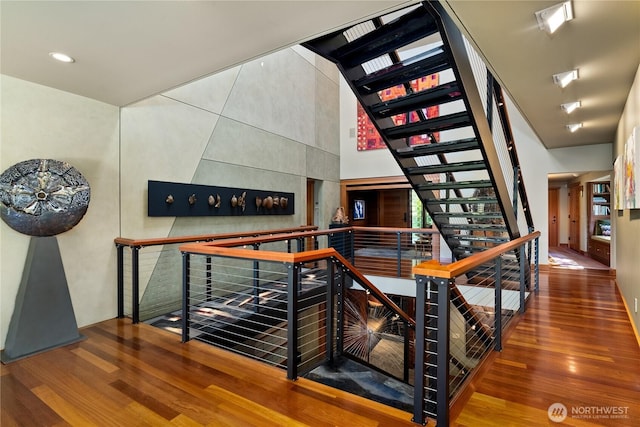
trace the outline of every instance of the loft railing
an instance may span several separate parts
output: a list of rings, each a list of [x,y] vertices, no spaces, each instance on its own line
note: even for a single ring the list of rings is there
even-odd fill
[[[314,230],[318,229],[314,225],[289,228],[242,232],[158,238],[138,239],[119,237],[114,239],[117,252],[117,311],[119,319],[129,314],[134,324],[181,308],[182,293],[181,284],[181,258],[177,246],[190,242],[207,242],[228,239],[237,239]],[[300,246],[302,243],[293,239],[285,242],[288,246],[295,242]]]
[[[238,248],[239,242],[221,242],[208,244],[186,244],[179,247],[183,254],[183,281],[182,340],[187,341],[194,338],[286,369],[288,377],[292,379],[322,364],[331,363],[336,357],[347,356],[405,382],[409,382],[412,361],[408,356],[414,321],[387,296],[378,289],[347,260],[333,248],[294,253]],[[389,369],[385,359],[375,354],[374,349],[384,339],[402,343],[399,354],[391,356],[398,361],[396,369]]]
[[[422,423],[428,418],[437,419],[438,425],[449,425],[449,408],[452,401],[479,364],[492,349],[501,350],[504,327],[508,321],[516,312],[523,313],[526,307],[526,301],[531,292],[539,292],[539,232],[535,232],[449,265],[442,265],[435,261],[425,262],[413,268],[417,283],[416,304],[416,327],[414,391],[414,421]],[[530,276],[530,262],[534,267],[533,279]],[[484,307],[483,312],[478,312],[474,307]],[[528,258],[527,253],[533,253],[533,258]]]
[[[182,244],[192,242],[207,242],[240,239],[243,245],[249,245],[254,249],[293,253],[313,249],[333,247],[364,274],[397,277],[412,278],[411,268],[425,260],[440,259],[439,233],[434,229],[411,229],[375,227],[349,227],[320,230],[313,226],[281,229],[162,238],[136,239],[119,237],[114,240],[117,249],[118,317],[130,316],[135,324],[181,309],[182,292],[181,285],[181,259],[178,247]],[[250,242],[246,239],[257,237],[261,238]]]
[[[538,290],[538,240],[541,233],[537,232],[448,265],[431,260],[413,268],[416,279],[415,320],[372,284],[346,259],[333,248],[291,253],[263,250],[245,240],[182,245],[183,277],[182,341],[193,338],[212,343],[286,369],[288,377],[292,379],[322,364],[331,363],[338,357],[347,356],[413,385],[413,420],[423,425],[428,418],[437,420],[438,424],[448,425],[450,404],[461,392],[478,367],[492,350],[500,350],[504,328],[512,317],[525,311],[527,297]],[[375,347],[385,339],[402,341],[401,351],[384,360],[375,354]],[[402,360],[400,369],[390,373],[387,359]],[[271,242],[284,237],[275,235],[260,239]],[[534,264],[534,278],[530,277],[529,263]],[[530,260],[526,254],[532,252],[535,256]]]

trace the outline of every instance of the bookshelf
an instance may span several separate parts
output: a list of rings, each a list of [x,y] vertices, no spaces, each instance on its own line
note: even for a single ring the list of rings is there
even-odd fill
[[[610,230],[611,226],[610,215],[611,204],[610,181],[587,182],[588,198],[587,197],[588,224],[588,252],[591,257],[606,265],[610,265]]]

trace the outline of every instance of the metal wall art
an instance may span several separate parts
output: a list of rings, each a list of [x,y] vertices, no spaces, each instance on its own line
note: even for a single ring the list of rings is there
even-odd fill
[[[294,215],[294,193],[277,191],[273,191],[179,183],[149,180],[148,185],[148,216],[211,216],[290,215]]]
[[[3,220],[12,228],[21,233],[33,236],[53,236],[69,230],[80,222],[87,210],[90,199],[90,185],[81,173],[68,163],[50,159],[31,159],[15,164],[3,172],[0,176],[0,214]]]

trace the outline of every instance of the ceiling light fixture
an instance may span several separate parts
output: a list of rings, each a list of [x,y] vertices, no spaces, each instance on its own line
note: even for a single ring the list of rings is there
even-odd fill
[[[569,114],[581,106],[581,101],[577,101],[573,102],[561,104],[561,108],[568,114]]]
[[[575,124],[571,124],[567,125],[568,130],[573,133],[574,132],[583,127],[582,123],[573,123]]]
[[[552,34],[565,22],[573,19],[573,13],[571,3],[570,1],[566,1],[536,12],[535,15],[540,29]]]
[[[61,62],[67,63],[71,63],[75,62],[75,59],[63,53],[57,52],[50,52],[49,55],[54,59]]]
[[[578,69],[552,75],[554,83],[558,85],[563,88],[564,88],[570,83],[574,80],[578,80]]]

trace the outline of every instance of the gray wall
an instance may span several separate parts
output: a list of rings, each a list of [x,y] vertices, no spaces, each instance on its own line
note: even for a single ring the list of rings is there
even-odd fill
[[[635,309],[635,300],[640,304],[640,250],[638,242],[640,238],[640,209],[629,210],[629,209],[618,211],[612,210],[612,220],[613,230],[611,255],[616,261],[616,275],[619,288],[629,310],[637,332],[640,328],[640,314]],[[624,153],[624,146],[634,127],[640,126],[640,67],[639,67],[621,119],[618,127],[614,149],[614,158]]]

